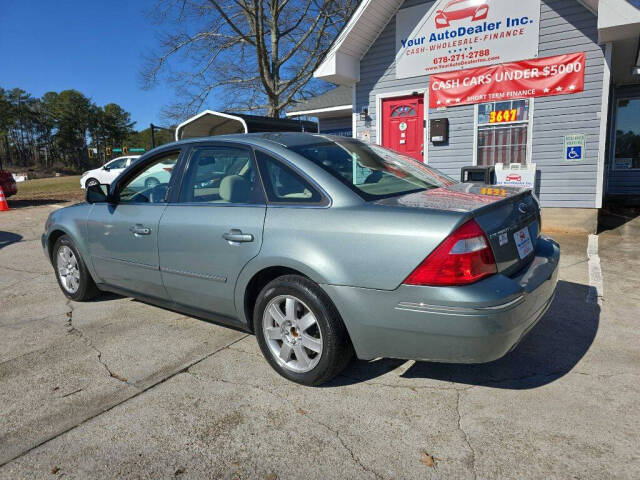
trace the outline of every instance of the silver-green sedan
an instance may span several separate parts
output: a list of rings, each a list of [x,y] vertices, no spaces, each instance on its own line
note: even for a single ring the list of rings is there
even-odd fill
[[[459,183],[426,165],[387,149],[346,138],[302,133],[267,133],[195,139],[166,145],[149,152],[120,175],[110,186],[89,186],[85,203],[54,211],[47,220],[42,242],[64,295],[75,301],[87,300],[102,291],[109,291],[253,332],[267,360],[283,377],[307,385],[322,384],[337,375],[355,355],[361,359],[388,357],[446,362],[487,362],[505,355],[536,324],[552,302],[557,280],[559,249],[554,241],[540,234],[540,214],[537,200],[528,190]],[[144,180],[160,168],[167,172],[166,181],[152,184]]]

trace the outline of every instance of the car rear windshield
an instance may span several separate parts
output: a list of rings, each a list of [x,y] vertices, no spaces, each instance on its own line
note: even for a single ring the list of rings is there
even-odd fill
[[[331,141],[322,139],[318,143],[289,146],[291,150],[312,161],[340,180],[364,199],[370,201],[436,188],[457,183],[453,179],[430,167],[412,158],[386,148],[361,142],[357,140],[349,139]]]

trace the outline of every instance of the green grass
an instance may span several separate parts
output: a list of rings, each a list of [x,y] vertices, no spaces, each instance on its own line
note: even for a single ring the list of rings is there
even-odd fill
[[[39,200],[50,199],[58,201],[66,201],[64,200],[74,201],[81,200],[84,196],[84,191],[80,186],[80,176],[64,176],[57,177],[38,179],[17,183],[18,191],[17,195],[11,197],[11,200],[31,200],[35,199]]]

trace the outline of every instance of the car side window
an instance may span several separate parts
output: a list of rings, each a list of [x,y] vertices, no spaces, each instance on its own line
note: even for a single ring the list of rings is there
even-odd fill
[[[122,186],[120,190],[119,199],[119,203],[166,203],[169,186],[172,177],[179,157],[179,151],[175,151],[160,155],[147,165],[133,177],[127,180]]]
[[[285,203],[289,204],[308,203],[320,203],[323,199],[322,195],[306,180],[289,167],[262,151],[256,150],[256,158],[260,166],[267,196],[270,203]]]
[[[236,204],[264,204],[263,192],[258,178],[251,151],[247,149],[229,146],[202,146],[193,148],[190,155],[189,164],[181,189],[179,199],[179,203]]]
[[[124,159],[119,159],[111,162],[106,166],[110,169],[120,169],[125,168],[127,160],[125,157]]]

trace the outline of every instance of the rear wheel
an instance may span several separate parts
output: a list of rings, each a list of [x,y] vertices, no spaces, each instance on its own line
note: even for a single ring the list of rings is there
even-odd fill
[[[335,307],[326,294],[318,285],[306,278],[296,275],[287,275],[273,280],[259,294],[254,312],[254,329],[261,350],[273,368],[282,376],[292,381],[306,385],[318,385],[329,381],[342,371],[352,358],[353,350],[346,328]]]
[[[98,292],[97,288],[87,269],[85,264],[75,246],[67,235],[62,235],[56,242],[53,249],[52,261],[59,285],[65,296],[75,301],[86,301],[96,296]]]

